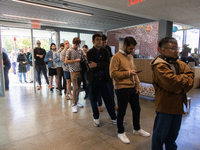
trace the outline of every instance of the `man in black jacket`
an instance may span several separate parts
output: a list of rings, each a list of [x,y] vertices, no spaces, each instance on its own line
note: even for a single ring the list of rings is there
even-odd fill
[[[113,106],[112,105],[112,97],[110,93],[110,90],[108,86],[109,74],[109,56],[108,51],[104,48],[101,47],[102,43],[102,38],[100,34],[94,34],[92,38],[93,41],[92,41],[94,45],[92,49],[91,49],[87,52],[87,56],[88,64],[90,69],[87,72],[87,77],[89,92],[89,97],[91,104],[93,112],[94,121],[94,125],[98,127],[101,125],[99,119],[99,111],[97,105],[97,98],[100,91],[101,93],[108,112],[111,118],[111,122],[112,124],[116,124],[117,123],[115,111]]]
[[[46,80],[46,82],[49,86],[49,81],[47,76],[47,72],[46,65],[44,61],[44,58],[46,54],[46,51],[42,48],[40,47],[41,43],[38,39],[37,44],[37,46],[34,50],[34,55],[36,62],[35,60],[36,64],[36,67],[35,65],[37,73],[37,74],[39,85],[38,90],[40,90],[42,88],[41,83],[41,78],[40,76],[42,70],[44,76]]]

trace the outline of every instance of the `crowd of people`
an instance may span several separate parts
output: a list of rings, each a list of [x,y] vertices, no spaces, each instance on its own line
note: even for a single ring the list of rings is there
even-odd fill
[[[85,98],[89,98],[93,114],[94,126],[99,127],[101,126],[99,111],[102,111],[101,105],[103,99],[108,113],[111,119],[111,124],[117,125],[118,131],[118,138],[124,143],[130,143],[130,141],[126,135],[124,126],[125,122],[124,119],[127,107],[129,102],[132,112],[133,134],[149,137],[151,135],[140,127],[140,109],[139,97],[141,92],[140,81],[137,74],[137,71],[132,54],[137,42],[133,37],[127,37],[124,39],[123,46],[115,55],[112,55],[110,47],[106,44],[107,36],[96,33],[92,36],[93,47],[88,50],[88,46],[84,45],[81,50],[79,47],[81,41],[77,36],[73,39],[71,48],[68,40],[61,43],[58,50],[56,50],[56,46],[53,42],[50,46],[50,50],[47,54],[44,49],[40,47],[41,42],[37,40],[37,46],[34,50],[35,67],[39,91],[42,87],[41,82],[41,74],[45,77],[46,82],[49,86],[50,91],[54,91],[53,83],[53,79],[55,79],[56,89],[59,90],[59,94],[62,95],[62,89],[64,89],[66,95],[66,99],[73,99],[72,112],[77,113],[79,108],[85,107],[79,102],[79,94],[82,81],[85,92]],[[152,140],[152,150],[159,150],[163,149],[163,144],[165,144],[166,149],[177,149],[176,141],[180,128],[183,111],[183,103],[187,103],[187,98],[186,93],[192,88],[194,80],[194,74],[184,62],[178,60],[178,45],[176,39],[165,37],[159,43],[159,47],[161,51],[161,55],[156,57],[151,63],[151,67],[153,72],[153,85],[155,89],[155,102],[156,116],[154,124]],[[22,74],[26,83],[25,73],[27,70],[28,61],[32,61],[32,56],[31,52],[28,58],[21,49],[17,58],[17,62],[19,62],[19,78],[22,83]],[[114,94],[116,94],[117,100],[117,106],[115,103]],[[71,83],[73,87],[73,91],[71,94]],[[46,64],[49,67],[47,72]],[[46,75],[48,71],[49,77]]]

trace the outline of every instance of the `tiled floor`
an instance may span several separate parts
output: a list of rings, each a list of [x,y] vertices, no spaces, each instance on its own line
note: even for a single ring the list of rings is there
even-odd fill
[[[117,137],[117,126],[110,124],[110,119],[104,106],[103,111],[100,115],[101,127],[95,127],[93,124],[92,112],[89,100],[83,100],[84,92],[80,92],[80,102],[86,107],[79,109],[77,114],[72,114],[71,100],[66,100],[64,94],[60,96],[57,91],[50,92],[47,86],[43,86],[41,91],[37,91],[35,95],[32,84],[24,84],[12,83],[10,90],[6,92],[6,98],[0,98],[0,150],[150,150],[151,146],[151,137],[149,138],[137,136],[132,134],[132,124],[130,106],[127,110],[127,113],[125,119],[127,123],[125,127],[127,135],[132,143],[128,144],[123,144]],[[192,99],[192,104],[190,112],[186,117],[183,117],[183,121],[179,136],[177,140],[178,148],[180,150],[200,150],[200,89],[194,89],[188,94]],[[141,97],[140,96],[141,112],[141,127],[152,134],[152,131],[155,114],[154,109],[154,103],[152,98]]]

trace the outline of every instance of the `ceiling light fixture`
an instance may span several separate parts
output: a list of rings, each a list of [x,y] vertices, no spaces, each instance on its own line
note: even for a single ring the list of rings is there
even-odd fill
[[[41,19],[35,18],[25,17],[21,16],[17,16],[13,15],[3,14],[3,16],[15,18],[18,18],[25,19],[33,21],[34,20],[44,22],[49,22],[56,23],[65,24],[69,24],[67,22],[63,22],[50,20]]]
[[[86,13],[84,12],[78,11],[67,9],[60,8],[58,7],[54,7],[49,5],[45,5],[37,3],[30,2],[19,0],[12,0],[12,1],[21,3],[26,4],[37,6],[41,7],[46,8],[57,10],[68,12],[79,14],[88,16],[92,16],[94,15],[90,13]]]

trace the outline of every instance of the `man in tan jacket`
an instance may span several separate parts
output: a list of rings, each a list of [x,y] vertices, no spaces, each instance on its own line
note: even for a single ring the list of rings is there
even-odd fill
[[[129,102],[132,110],[133,118],[133,124],[134,128],[133,133],[139,135],[148,137],[150,134],[142,129],[140,127],[140,106],[139,102],[140,88],[140,82],[137,75],[136,70],[136,66],[135,68],[133,57],[131,54],[137,43],[133,37],[126,37],[124,40],[123,48],[117,53],[112,57],[110,65],[110,75],[114,82],[114,88],[117,96],[118,104],[117,118],[118,136],[122,142],[129,144],[130,142],[125,133],[123,125],[123,122],[127,107],[127,106]]]
[[[166,150],[176,150],[177,146],[175,142],[177,138],[180,129],[183,111],[183,103],[187,103],[186,93],[192,88],[194,79],[194,74],[188,67],[184,62],[178,60],[178,47],[176,39],[166,37],[159,42],[159,46],[162,54],[154,59],[151,63],[153,74],[153,85],[155,89],[155,107],[157,116],[156,116],[154,124],[152,140],[152,150],[163,150],[163,144],[165,144]]]

